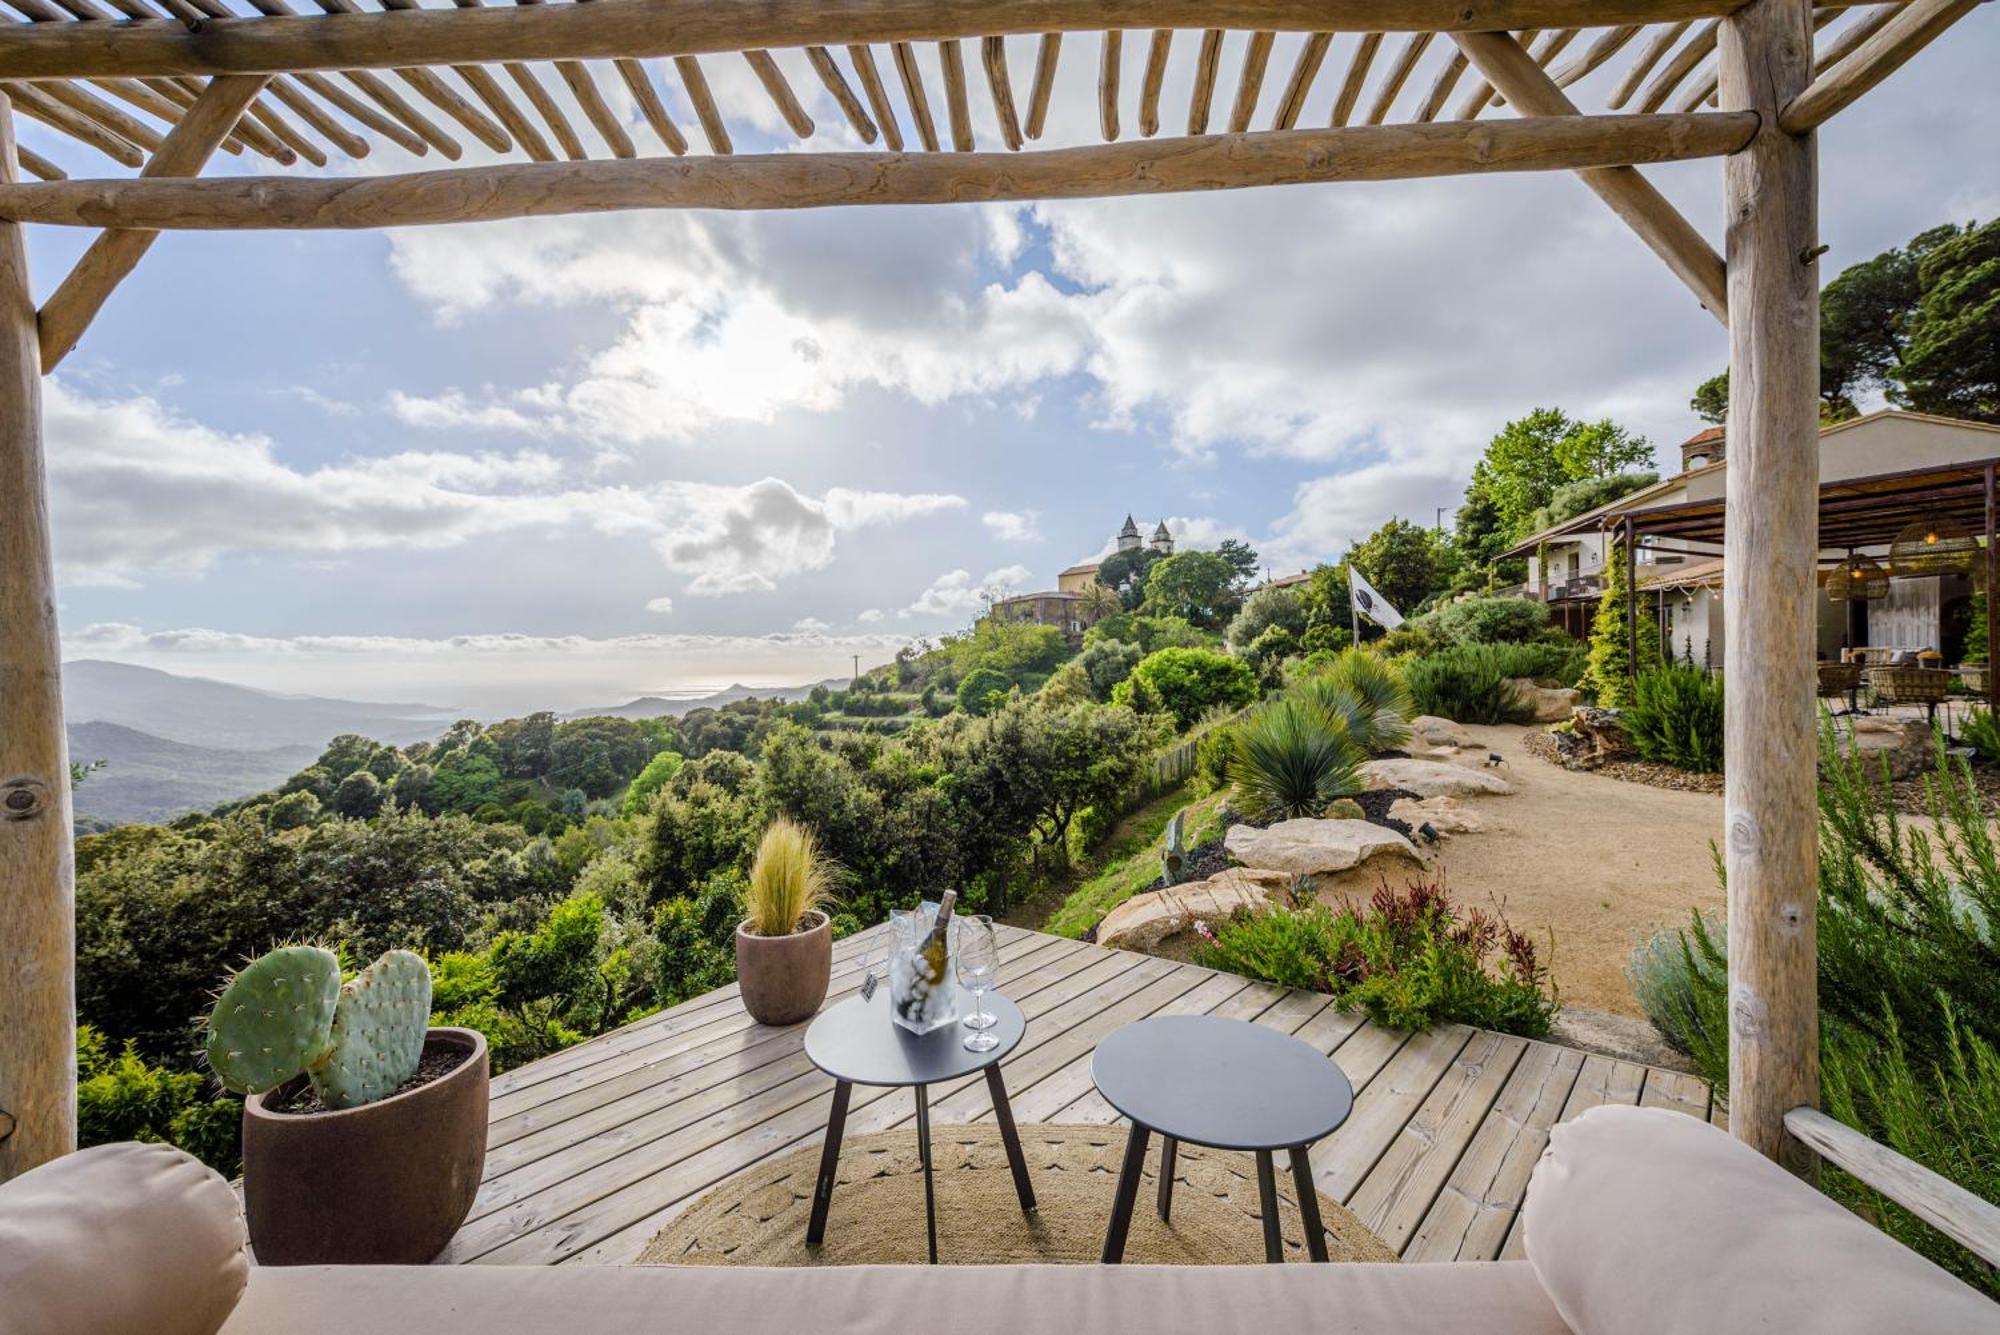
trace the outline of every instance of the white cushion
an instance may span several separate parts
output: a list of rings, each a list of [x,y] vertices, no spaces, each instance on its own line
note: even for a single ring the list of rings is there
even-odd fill
[[[1718,1128],[1681,1113],[1649,1108],[1599,1107],[1555,1128],[1525,1196],[1522,1224],[1528,1257],[1554,1305],[1577,1335],[1741,1335],[1804,1332],[1819,1335],[2000,1335],[2000,1307]]]
[[[219,1175],[179,1150],[166,1145],[125,1143],[90,1148],[45,1164],[0,1187],[0,1335],[216,1335],[246,1287],[249,1268],[242,1215],[230,1187]]]

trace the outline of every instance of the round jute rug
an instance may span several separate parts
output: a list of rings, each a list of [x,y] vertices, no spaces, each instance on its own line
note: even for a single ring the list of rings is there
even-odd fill
[[[809,1249],[804,1242],[821,1149],[817,1142],[738,1174],[701,1196],[647,1243],[640,1263],[764,1265],[924,1264],[927,1255],[921,1166],[913,1130],[850,1137],[843,1146],[840,1179],[833,1196],[825,1243]],[[1039,1208],[1032,1216],[1021,1212],[998,1129],[978,1124],[934,1127],[934,1165],[940,1261],[947,1264],[1096,1263],[1099,1259],[1126,1137],[1119,1126],[1029,1125],[1020,1130]],[[1171,1223],[1161,1223],[1154,1208],[1158,1151],[1155,1141],[1124,1255],[1133,1264],[1250,1264],[1264,1261],[1254,1156],[1183,1145],[1178,1157]],[[1319,1196],[1332,1261],[1396,1261],[1396,1254],[1342,1206]],[[1280,1221],[1288,1261],[1308,1260],[1288,1168],[1279,1157]]]

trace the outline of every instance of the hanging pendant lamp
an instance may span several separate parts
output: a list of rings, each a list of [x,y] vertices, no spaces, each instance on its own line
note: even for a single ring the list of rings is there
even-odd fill
[[[1972,533],[1948,515],[1937,513],[1920,518],[1903,529],[1891,544],[1886,571],[1893,578],[1909,578],[1971,572],[1976,565],[1981,546]]]
[[[1826,589],[1828,598],[1833,602],[1873,601],[1885,598],[1889,591],[1889,576],[1882,566],[1866,555],[1854,553],[1827,574]]]

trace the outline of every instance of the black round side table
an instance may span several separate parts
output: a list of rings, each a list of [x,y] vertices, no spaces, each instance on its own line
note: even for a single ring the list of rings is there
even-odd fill
[[[999,1040],[997,1046],[981,1053],[965,1049],[964,1041],[971,1032],[958,1021],[919,1036],[893,1023],[889,1014],[889,995],[886,986],[869,997],[856,996],[833,1007],[812,1021],[805,1036],[804,1051],[815,1067],[836,1080],[806,1239],[814,1247],[823,1241],[852,1085],[914,1088],[919,1149],[924,1181],[929,1260],[937,1262],[937,1239],[927,1085],[984,1072],[1021,1206],[1031,1212],[1036,1203],[999,1064],[1017,1047],[1025,1031],[1025,1018],[1014,1002],[989,991],[982,1000],[999,1021],[989,1032]]]
[[[1107,1265],[1121,1262],[1152,1131],[1164,1137],[1156,1208],[1162,1220],[1169,1219],[1178,1142],[1184,1141],[1217,1149],[1255,1152],[1267,1262],[1282,1261],[1273,1151],[1288,1151],[1311,1260],[1329,1259],[1307,1148],[1342,1125],[1352,1111],[1352,1086],[1340,1068],[1320,1051],[1287,1034],[1248,1022],[1207,1016],[1166,1016],[1141,1021],[1116,1031],[1097,1046],[1091,1067],[1099,1094],[1132,1122],[1102,1256]]]

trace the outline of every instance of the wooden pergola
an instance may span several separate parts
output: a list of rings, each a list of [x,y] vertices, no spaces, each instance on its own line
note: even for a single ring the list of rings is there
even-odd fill
[[[385,227],[641,208],[759,209],[1092,197],[1501,172],[1576,171],[1730,332],[1726,855],[1731,1002],[1731,1130],[1766,1154],[1808,1171],[1817,1097],[1815,727],[1813,683],[1796,668],[1810,654],[1816,552],[1819,254],[1814,133],[1977,5],[1978,0],[1920,0],[1864,6],[1798,0],[536,0],[487,5],[481,0],[320,0],[309,15],[287,0],[5,0],[23,19],[0,33],[0,607],[0,1180],[69,1150],[75,1144],[72,843],[38,388],[161,230]],[[785,124],[802,140],[817,130],[773,52],[798,48],[867,152],[739,153],[705,70],[746,60]],[[469,139],[510,161],[379,176],[199,176],[216,151],[283,164],[364,156],[376,142],[456,160]],[[1697,157],[1723,160],[1726,251],[1720,255],[1638,169]],[[1041,148],[1061,59],[1094,62],[1100,143]],[[37,307],[25,263],[25,224],[101,228],[82,260]],[[79,181],[13,142],[15,111],[59,131],[133,173]],[[1193,92],[1186,108],[1162,106],[1163,77],[1175,42],[1199,44]],[[1389,123],[1400,94],[1432,47],[1450,54],[1410,119]],[[1566,90],[1607,64],[1624,70],[1604,108],[1581,109]],[[707,153],[670,117],[656,81],[670,73],[685,91]],[[652,136],[643,148],[605,98],[606,74],[622,83]],[[974,97],[990,99],[1002,142],[975,142]],[[1121,85],[1123,41],[1148,43],[1142,80]],[[1033,69],[1011,69],[1006,37],[1037,36]],[[1271,69],[1277,33],[1305,34],[1290,70]],[[1266,77],[1286,80],[1273,116],[1256,116]],[[1248,33],[1235,71],[1221,69],[1225,32]],[[1359,35],[1344,70],[1327,61],[1336,34]],[[942,87],[926,87],[919,49],[934,42]],[[568,89],[588,131],[551,97],[552,78]]]

